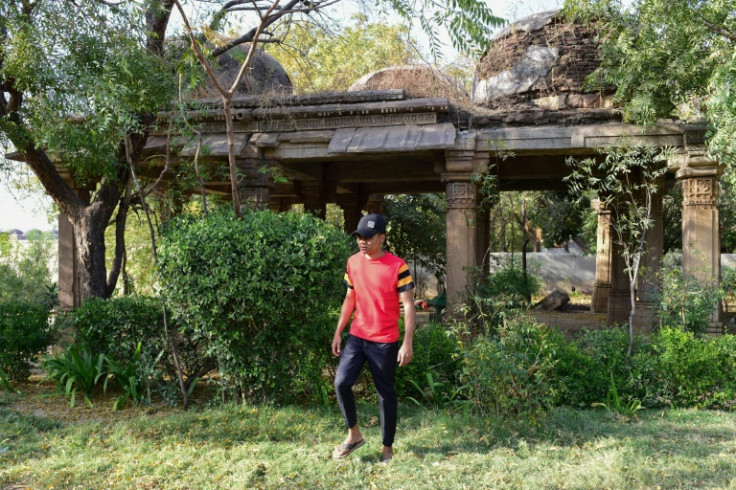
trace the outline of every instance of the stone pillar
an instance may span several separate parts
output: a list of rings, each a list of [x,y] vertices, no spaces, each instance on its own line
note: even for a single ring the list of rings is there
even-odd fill
[[[446,288],[448,304],[451,305],[458,302],[469,285],[467,268],[481,265],[485,249],[483,245],[487,239],[483,236],[488,227],[483,216],[479,216],[477,205],[478,199],[476,186],[471,180],[473,175],[478,169],[479,164],[475,149],[476,142],[474,135],[470,137],[457,138],[454,149],[446,152],[445,172],[441,175],[442,181],[445,185],[447,209],[446,218],[447,234],[446,257]]]
[[[719,191],[719,178],[723,170],[717,162],[706,156],[704,148],[688,148],[686,153],[679,158],[680,168],[675,176],[682,182],[683,200],[682,223],[682,256],[683,274],[695,277],[702,285],[709,285],[718,281],[720,276],[720,248],[721,244],[717,203]],[[723,332],[719,311],[714,311],[711,320],[711,326],[709,333],[717,334]]]
[[[654,301],[661,288],[659,275],[661,268],[663,256],[664,237],[663,214],[663,194],[665,190],[664,176],[656,184],[657,188],[656,193],[651,196],[651,211],[652,227],[646,231],[646,247],[641,266],[639,277],[636,310],[634,324],[638,332],[649,332],[657,323]]]
[[[58,220],[58,273],[59,305],[62,310],[70,310],[75,308],[81,306],[81,295],[79,277],[79,261],[77,257],[77,249],[75,241],[73,227],[68,218],[64,213],[60,213]]]
[[[358,196],[354,194],[348,194],[350,195],[338,196],[338,204],[343,211],[344,223],[344,231],[349,234],[356,230],[362,214]]]
[[[384,194],[370,194],[365,205],[365,208],[368,213],[383,214],[385,210],[384,209]]]
[[[271,166],[275,165],[275,162],[266,160],[248,158],[246,159],[241,159],[236,162],[240,176],[238,183],[238,191],[242,208],[251,209],[269,209],[271,199],[271,192],[274,188],[274,182],[269,172],[261,171]]]
[[[611,241],[611,211],[600,204],[600,201],[595,200],[592,204],[593,209],[595,209],[598,217],[597,230],[596,265],[595,278],[591,303],[591,310],[596,313],[602,313],[608,311],[608,302],[613,282],[612,273],[612,253],[613,249]]]
[[[611,255],[611,276],[612,282],[609,294],[607,310],[608,314],[607,321],[609,325],[628,323],[631,310],[630,291],[628,274],[625,269],[626,267],[622,254],[621,245],[615,241],[615,236],[611,243],[612,252]]]

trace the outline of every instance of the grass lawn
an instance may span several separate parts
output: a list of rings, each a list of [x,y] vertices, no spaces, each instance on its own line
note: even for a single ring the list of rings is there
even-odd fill
[[[368,444],[343,461],[332,461],[331,450],[344,436],[338,409],[313,407],[230,406],[184,412],[158,407],[129,407],[114,413],[110,409],[111,400],[100,400],[92,410],[83,403],[70,410],[62,398],[45,396],[51,386],[21,385],[24,396],[0,394],[0,488],[465,488],[736,488],[736,414],[712,411],[682,410],[642,410],[637,421],[622,422],[602,410],[556,409],[537,427],[517,421],[512,423],[402,405],[394,459],[389,465],[378,464],[380,452],[380,427],[377,408],[367,404],[358,409]]]

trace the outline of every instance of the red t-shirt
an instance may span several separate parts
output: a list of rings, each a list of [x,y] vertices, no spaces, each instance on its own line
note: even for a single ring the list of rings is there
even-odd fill
[[[415,288],[407,263],[400,258],[388,252],[375,259],[368,259],[360,252],[353,255],[348,259],[345,280],[348,287],[354,290],[355,298],[355,313],[350,330],[350,334],[372,342],[388,343],[398,341],[400,336],[398,322],[400,316],[399,293]]]

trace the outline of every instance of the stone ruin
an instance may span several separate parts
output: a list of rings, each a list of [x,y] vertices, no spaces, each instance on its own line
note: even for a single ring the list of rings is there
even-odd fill
[[[491,109],[511,108],[517,105],[532,105],[545,109],[611,107],[611,92],[588,94],[584,93],[583,82],[599,66],[598,43],[592,30],[586,25],[567,21],[558,9],[536,14],[516,22],[494,36],[492,44],[479,61],[475,73],[471,101],[477,105]]]

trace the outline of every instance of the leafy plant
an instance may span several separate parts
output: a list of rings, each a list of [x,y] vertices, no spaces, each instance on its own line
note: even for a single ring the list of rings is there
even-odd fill
[[[627,355],[631,356],[634,343],[634,321],[636,306],[636,290],[639,279],[643,257],[648,251],[648,232],[654,225],[652,210],[655,195],[660,192],[664,176],[667,171],[667,162],[672,153],[671,149],[664,149],[651,146],[624,146],[604,148],[600,151],[602,158],[593,157],[581,160],[570,157],[566,162],[573,171],[563,180],[569,183],[571,192],[583,199],[586,193],[592,193],[602,209],[611,210],[611,241],[617,248],[625,266],[629,284],[630,311],[628,319],[630,340]]]
[[[82,391],[84,400],[90,408],[94,406],[89,398],[99,379],[107,375],[103,368],[105,360],[104,354],[95,355],[85,350],[81,352],[73,345],[65,352],[61,353],[56,357],[47,357],[43,362],[43,369],[47,374],[44,380],[50,379],[55,381],[64,391],[65,397],[69,398],[69,405],[72,409],[75,405],[77,390]]]
[[[127,366],[134,357],[138,358],[139,369],[144,369],[147,373],[145,379],[147,383],[154,382],[154,389],[161,390],[167,381],[175,379],[175,369],[170,357],[162,354],[167,348],[163,325],[163,317],[160,299],[143,296],[130,296],[110,299],[93,298],[87,301],[81,306],[65,314],[60,322],[65,328],[74,332],[75,342],[81,349],[96,352],[103,352],[107,358],[119,365]],[[182,362],[187,385],[191,385],[193,379],[201,376],[215,367],[213,360],[203,353],[200,343],[193,339],[190,329],[180,328],[174,339],[179,357]]]
[[[131,361],[125,365],[120,364],[110,357],[105,356],[105,362],[107,369],[108,376],[106,376],[103,386],[103,391],[106,392],[110,379],[113,379],[119,388],[123,390],[124,394],[116,399],[113,405],[113,410],[117,410],[129,399],[138,402],[146,397],[143,391],[144,385],[142,378],[139,372],[139,362],[141,355],[141,343],[139,342]]]
[[[675,266],[666,266],[661,269],[659,276],[661,287],[655,297],[656,305],[661,327],[667,326],[672,327],[679,326],[685,330],[698,334],[703,333],[711,321],[712,315],[725,295],[724,289],[716,282],[709,284],[704,284],[694,276],[684,274],[681,267]]]
[[[10,379],[21,381],[27,379],[30,373],[29,363],[54,342],[56,335],[56,329],[49,321],[49,311],[47,307],[38,303],[18,302],[0,303],[0,357],[0,366]]]
[[[427,386],[423,388],[413,380],[409,380],[416,390],[422,394],[422,400],[420,401],[413,397],[406,398],[418,406],[429,406],[435,409],[443,409],[450,405],[460,403],[465,403],[469,400],[464,399],[468,385],[464,385],[459,387],[449,386],[445,383],[434,380],[433,374],[427,371],[426,376]]]
[[[472,334],[484,334],[493,331],[506,321],[513,318],[530,306],[530,299],[541,287],[541,281],[528,271],[521,269],[516,261],[512,259],[504,263],[500,269],[489,275],[478,269],[469,271],[473,278],[471,282],[475,285],[465,293],[464,303],[460,306],[460,310],[464,315]]]
[[[610,375],[610,386],[604,402],[599,402],[593,403],[593,406],[599,406],[605,408],[607,411],[615,413],[625,420],[627,420],[635,416],[637,412],[643,408],[640,401],[635,399],[632,399],[627,402],[624,402],[619,395],[612,372]]]
[[[19,393],[19,391],[15,389],[11,386],[7,376],[6,375],[3,371],[4,370],[0,369],[0,388],[7,392],[15,392]]]
[[[522,414],[536,420],[553,405],[554,399],[553,380],[556,361],[554,347],[555,343],[548,341],[553,332],[550,328],[535,323],[527,318],[521,317],[498,327],[496,334],[486,334],[475,337],[464,353],[461,381],[469,386],[469,397],[479,414],[508,417],[515,417]]]

